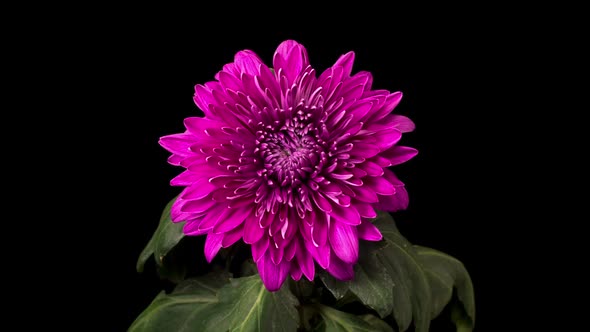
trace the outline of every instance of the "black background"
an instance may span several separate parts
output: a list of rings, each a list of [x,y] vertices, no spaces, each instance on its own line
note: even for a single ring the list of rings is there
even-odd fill
[[[418,157],[393,169],[405,184],[410,196],[410,208],[393,214],[403,234],[412,242],[440,250],[460,259],[471,274],[475,289],[477,314],[476,331],[484,331],[498,323],[496,314],[502,295],[497,285],[510,276],[503,272],[502,252],[497,243],[508,240],[502,231],[519,192],[508,190],[504,176],[507,168],[515,165],[505,134],[511,130],[511,121],[524,115],[505,112],[508,84],[520,78],[507,73],[505,66],[514,55],[514,47],[519,41],[505,39],[497,24],[476,16],[466,18],[458,14],[444,18],[435,16],[400,21],[404,13],[395,13],[385,19],[364,15],[364,22],[336,17],[304,23],[272,18],[273,24],[253,24],[269,18],[244,17],[230,25],[205,23],[201,19],[208,14],[201,12],[194,19],[140,15],[136,13],[86,23],[83,17],[55,32],[65,44],[67,51],[59,54],[59,62],[49,70],[68,82],[56,87],[73,111],[64,115],[64,121],[76,122],[56,136],[77,151],[60,170],[76,176],[69,187],[68,219],[77,235],[61,246],[70,253],[47,268],[66,267],[73,272],[62,278],[73,291],[65,312],[75,312],[75,318],[88,326],[111,331],[124,331],[165,285],[157,278],[152,262],[141,275],[134,270],[137,257],[155,229],[164,205],[180,191],[169,186],[169,181],[182,170],[165,163],[169,154],[157,144],[159,136],[182,132],[184,117],[201,115],[192,100],[194,84],[208,82],[241,49],[252,49],[270,66],[275,48],[285,39],[295,39],[307,48],[312,66],[321,72],[333,64],[340,55],[352,50],[357,54],[353,72],[364,70],[374,73],[373,88],[404,92],[404,97],[395,112],[409,117],[416,123],[416,131],[404,135],[401,144],[418,148]],[[84,28],[74,34],[77,25]],[[68,151],[57,152],[68,157]]]

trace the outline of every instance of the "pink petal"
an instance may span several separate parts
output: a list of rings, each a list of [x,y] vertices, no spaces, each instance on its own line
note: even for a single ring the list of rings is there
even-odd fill
[[[184,119],[184,125],[191,134],[196,135],[203,135],[205,130],[211,128],[220,127],[222,124],[219,122],[213,120],[200,117],[190,117]],[[197,142],[197,139],[193,139],[194,142]]]
[[[193,97],[194,102],[201,111],[209,118],[215,118],[215,114],[212,111],[209,105],[215,104],[216,102],[211,93],[211,90],[202,85],[198,84],[199,85],[195,85],[195,93]]]
[[[215,204],[205,213],[207,213],[203,218],[203,222],[199,225],[199,229],[203,229],[208,230],[212,229],[218,221],[220,216],[224,213],[225,209],[226,211],[228,207],[222,204]]]
[[[256,262],[266,253],[269,245],[269,240],[268,236],[265,236],[262,238],[257,242],[251,245],[251,248],[253,259]]]
[[[399,210],[403,210],[407,209],[409,202],[409,197],[407,191],[404,187],[400,187],[396,189],[396,194],[389,196],[379,196],[380,202],[375,207],[379,209],[385,211],[394,212]]]
[[[322,246],[326,243],[328,236],[329,221],[326,219],[330,217],[320,212],[314,214],[317,216],[314,223],[313,222],[313,227],[311,232],[312,234],[312,238],[314,245]]]
[[[290,261],[293,260],[299,246],[299,242],[297,239],[293,239],[286,247],[283,259]]]
[[[354,52],[351,51],[339,57],[334,66],[341,66],[343,69],[343,74],[348,77],[351,73],[354,61],[355,56]]]
[[[248,215],[253,214],[252,208],[241,207],[243,208],[229,208],[228,206],[220,216],[218,220],[213,228],[213,233],[224,233],[229,231],[233,229],[242,224]]]
[[[391,165],[391,162],[387,159],[384,157],[380,155],[373,156],[375,157],[370,158],[370,160],[379,166],[383,168],[383,167],[387,167]]]
[[[260,240],[264,233],[265,229],[259,225],[259,218],[252,214],[246,218],[244,228],[244,242],[248,244],[253,244]]]
[[[187,204],[190,201],[183,200],[179,197],[173,204],[170,212],[171,218],[173,222],[179,222],[184,221],[191,217],[191,215],[194,215],[193,211],[189,212],[184,212],[181,210],[183,206]]]
[[[355,202],[354,205],[361,217],[368,218],[375,218],[377,215],[372,205],[367,203],[361,202]]]
[[[301,270],[308,280],[313,281],[315,274],[315,264],[312,256],[310,252],[300,245],[298,245],[296,254],[297,258],[297,262],[299,263]]]
[[[300,280],[302,275],[302,271],[300,267],[297,262],[293,261],[291,263],[290,274],[293,280],[298,281]]]
[[[403,94],[400,92],[395,92],[389,95],[388,95],[384,104],[380,109],[376,111],[372,117],[372,121],[376,121],[380,120],[392,112],[393,109],[398,105],[402,98]]]
[[[242,238],[243,234],[243,228],[244,227],[240,226],[224,234],[222,242],[222,247],[226,248],[229,247]]]
[[[363,71],[361,71],[357,74],[362,74],[366,75],[367,79],[367,81],[364,88],[366,92],[367,91],[371,91],[370,90],[372,86],[373,81],[373,77],[371,73],[369,72]]]
[[[317,192],[313,192],[312,197],[318,208],[323,211],[328,213],[332,211],[332,207],[328,200],[321,194]]]
[[[196,143],[197,139],[194,135],[187,133],[183,133],[181,134],[176,134],[164,136],[159,139],[159,144],[167,150],[175,154],[185,156],[193,153],[190,150],[190,146]]]
[[[309,62],[306,49],[301,45],[295,41],[291,40],[286,40],[279,45],[274,55],[273,60],[274,69],[277,74],[281,68],[283,73],[287,77],[289,86],[294,80],[309,64]]]
[[[361,239],[369,241],[379,241],[382,239],[382,235],[377,227],[374,226],[371,222],[367,220],[363,220],[363,222],[357,227],[358,237]]]
[[[342,261],[349,263],[355,263],[358,259],[358,253],[359,247],[358,236],[356,227],[338,222],[333,222],[330,227],[329,234],[330,243],[332,250]]]
[[[185,157],[180,155],[172,154],[167,160],[169,164],[177,166],[181,164],[179,163],[186,158]]]
[[[223,234],[219,234],[209,233],[207,236],[204,247],[204,251],[207,262],[211,262],[222,246],[221,244],[223,239]]]
[[[216,202],[212,200],[211,196],[209,195],[208,195],[200,199],[189,200],[185,200],[183,205],[184,205],[181,210],[183,210],[190,213],[201,213],[205,212],[211,208]]]
[[[348,114],[353,114],[355,122],[356,121],[358,121],[366,116],[373,107],[374,103],[371,101],[362,101],[355,104],[348,109]]]
[[[257,261],[257,265],[259,273],[263,283],[267,289],[272,292],[279,290],[286,279],[289,273],[291,262],[283,261],[278,265],[273,263],[268,252]]]
[[[224,71],[220,71],[218,75],[218,79],[220,83],[225,89],[229,89],[235,91],[239,91],[243,90],[243,86],[242,81],[232,74],[229,73]]]
[[[344,262],[334,255],[333,254],[330,260],[330,264],[327,270],[330,274],[341,281],[345,281],[352,280],[354,276],[353,264],[349,264]]]
[[[173,186],[187,186],[191,185],[197,181],[201,176],[194,172],[187,170],[186,170],[171,180],[170,183]]]
[[[359,167],[354,167],[347,170],[356,178],[359,179],[364,177],[368,175],[366,171]]]
[[[253,52],[249,50],[245,50],[239,52],[235,55],[234,62],[236,66],[240,71],[248,74],[253,76],[259,74],[259,66],[263,63],[261,59]]]
[[[401,131],[397,129],[390,129],[392,130],[387,130],[379,132],[374,136],[381,151],[388,149],[397,143],[401,139],[402,135]]]
[[[279,247],[277,248],[273,242],[273,238],[272,240],[271,238],[269,246],[268,251],[270,254],[271,259],[274,264],[280,264],[283,260],[284,253],[284,249],[283,247]]]
[[[310,241],[304,241],[305,247],[315,260],[321,267],[325,269],[329,266],[330,262],[331,248],[328,242],[324,245],[316,248]]]
[[[210,229],[209,230],[199,229],[199,226],[202,221],[203,220],[199,219],[194,221],[186,223],[183,228],[183,233],[188,236],[194,236],[203,235],[209,233]]]
[[[396,191],[394,185],[381,176],[382,177],[368,177],[364,178],[364,184],[374,190],[377,194],[384,195],[393,195]]]
[[[415,129],[415,125],[412,120],[411,120],[405,116],[401,115],[393,114],[386,118],[386,122],[387,121],[391,122],[394,126],[396,128],[399,130],[403,133],[410,132],[414,130]]]
[[[396,165],[401,164],[411,159],[418,154],[418,150],[410,147],[402,146],[395,146],[379,154],[383,157],[387,159],[391,163],[387,166],[392,166]]]
[[[361,221],[359,213],[354,206],[347,207],[343,207],[339,205],[334,205],[332,212],[329,213],[331,217],[342,223],[350,225],[360,225]]]
[[[182,194],[181,198],[188,200],[195,200],[202,199],[216,189],[216,186],[212,184],[205,178],[200,178],[189,186],[185,190]],[[176,177],[173,181],[177,179]]]
[[[382,167],[379,165],[370,161],[366,161],[356,166],[359,168],[365,171],[367,175],[372,176],[382,176],[384,172]]]
[[[353,143],[353,148],[350,152],[350,154],[356,156],[364,158],[369,158],[374,156],[378,154],[380,151],[379,147],[373,144],[361,142],[356,142],[358,143]]]
[[[379,196],[379,203],[375,205],[376,208],[381,210],[388,211],[392,212],[406,209],[409,203],[409,199],[408,194],[403,183],[399,180],[391,170],[385,169],[384,177],[388,182],[392,183],[395,188],[396,192],[394,195],[388,196]]]
[[[355,198],[360,201],[368,203],[376,203],[380,200],[377,196],[377,195],[373,189],[363,185],[364,186],[358,186],[350,188],[354,191],[355,195]]]

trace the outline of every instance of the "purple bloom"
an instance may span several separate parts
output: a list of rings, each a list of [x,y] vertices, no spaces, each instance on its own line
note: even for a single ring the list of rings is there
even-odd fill
[[[206,235],[205,256],[210,262],[222,247],[228,247],[241,239],[251,246],[252,255],[266,288],[271,291],[278,290],[289,275],[297,281],[304,275],[310,280],[314,279],[315,263],[340,280],[353,279],[353,266],[358,258],[359,239],[377,241],[383,237],[369,219],[377,216],[375,209],[393,211],[407,208],[408,196],[403,184],[388,167],[403,163],[417,154],[416,149],[397,145],[403,133],[414,130],[414,123],[405,116],[390,114],[402,97],[402,93],[371,89],[372,77],[368,71],[351,75],[354,53],[350,52],[340,57],[333,66],[319,75],[309,64],[306,48],[289,39],[280,44],[273,57],[273,70],[266,66],[256,54],[248,50],[237,52],[233,63],[226,64],[213,81],[195,87],[194,103],[204,112],[205,117],[192,117],[184,120],[186,132],[162,137],[159,143],[172,153],[169,162],[187,169],[171,181],[171,185],[185,187],[173,206],[171,214],[173,222],[186,221],[184,231],[186,235]]]

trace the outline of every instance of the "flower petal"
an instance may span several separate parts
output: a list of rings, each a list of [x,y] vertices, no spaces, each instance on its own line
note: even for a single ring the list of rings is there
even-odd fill
[[[189,170],[186,170],[171,180],[170,183],[173,186],[187,186],[191,185],[197,181],[200,177],[198,174],[193,172]]]
[[[395,193],[395,189],[394,185],[387,181],[384,177],[380,176],[378,177],[368,177],[364,178],[364,184],[374,190],[377,194],[384,195],[391,195]]]
[[[186,132],[181,134],[176,134],[164,136],[159,139],[159,144],[167,150],[175,154],[179,155],[186,156],[192,153],[190,150],[190,146],[194,144],[198,141],[195,136]]]
[[[350,154],[359,157],[365,158],[369,158],[374,156],[378,154],[380,151],[379,147],[377,145],[363,142],[359,142],[357,143],[353,143],[353,148],[350,152]]]
[[[244,226],[244,236],[243,238],[245,243],[250,244],[256,243],[263,236],[265,229],[259,225],[259,218],[252,214],[246,218]]]
[[[339,205],[334,205],[332,212],[329,213],[330,216],[340,222],[350,225],[358,225],[361,223],[361,219],[359,213],[354,206],[347,207],[343,207]]]
[[[318,208],[323,211],[328,213],[332,211],[332,207],[328,200],[322,194],[317,192],[313,192],[312,197]]]
[[[253,52],[249,50],[244,50],[237,53],[234,58],[234,62],[237,68],[242,72],[253,76],[259,74],[259,66],[263,63],[261,59]]]
[[[395,190],[395,194],[390,196],[383,196],[379,195],[379,203],[375,205],[376,208],[384,211],[388,211],[392,212],[406,209],[409,203],[409,197],[404,185],[395,175],[391,170],[385,168],[384,178],[394,186]]]
[[[382,176],[384,172],[382,167],[379,165],[373,162],[369,161],[366,161],[358,165],[358,169],[359,168],[363,170],[370,176]]]
[[[354,275],[353,264],[351,264],[344,262],[334,255],[333,254],[330,260],[330,264],[327,270],[331,275],[338,279],[342,281],[348,281],[353,279]]]
[[[372,121],[376,122],[380,120],[392,112],[394,108],[398,105],[402,98],[403,94],[400,92],[395,92],[389,95],[388,95],[384,104],[380,109],[376,111],[372,117]]]
[[[309,241],[305,241],[305,247],[310,254],[311,254],[314,259],[322,268],[326,269],[330,265],[331,248],[329,243],[324,244],[326,245],[316,247]]]
[[[242,238],[243,234],[243,226],[240,226],[224,234],[223,238],[222,243],[221,242],[223,248],[227,248],[229,247]]]
[[[296,261],[292,261],[291,263],[290,274],[293,280],[298,281],[300,280],[302,275],[302,271],[299,265]]]
[[[358,235],[359,239],[361,239],[369,241],[379,241],[382,239],[382,235],[377,227],[372,224],[373,223],[368,220],[363,220],[363,222],[357,228]]]
[[[247,216],[253,214],[252,209],[247,207],[235,208],[229,208],[228,206],[220,216],[218,220],[213,228],[213,233],[224,233],[229,231],[235,228],[243,223]]]
[[[216,189],[216,186],[211,183],[205,178],[200,178],[185,189],[185,190],[181,195],[182,198],[188,200],[198,200],[203,198],[211,193],[212,191]],[[176,177],[173,181],[178,179]]]
[[[204,247],[204,251],[207,262],[211,262],[222,246],[221,244],[223,239],[223,234],[219,234],[209,233],[207,236]]]
[[[377,215],[372,205],[367,203],[361,202],[355,202],[354,205],[361,217],[368,218],[375,218]]]
[[[374,136],[377,141],[377,145],[382,152],[388,149],[397,143],[401,139],[402,135],[401,131],[395,128],[393,129],[379,132]]]
[[[347,76],[347,77],[350,76],[354,62],[355,54],[352,50],[339,58],[334,65],[335,66],[341,66],[343,69],[343,74]]]
[[[387,166],[394,166],[405,162],[411,159],[418,154],[418,150],[410,147],[402,146],[394,146],[380,154],[383,157],[387,159],[391,163]]]
[[[386,121],[391,122],[394,126],[396,128],[402,132],[403,133],[410,132],[414,130],[415,129],[415,125],[412,120],[411,120],[407,117],[402,115],[392,114],[386,118]]]
[[[329,238],[331,247],[335,254],[343,261],[349,263],[355,263],[358,259],[359,244],[357,230],[355,226],[351,226],[340,222],[334,222],[330,225]]]
[[[312,256],[310,252],[306,250],[302,245],[298,245],[296,254],[297,260],[301,269],[303,273],[309,281],[313,281],[315,273],[315,264]]]
[[[183,200],[183,206],[181,207],[179,212],[193,213],[193,214],[206,212],[217,203],[212,199],[210,195],[208,195],[200,199]]]
[[[257,261],[257,265],[259,273],[263,283],[267,289],[269,291],[273,292],[279,290],[286,279],[289,273],[291,262],[283,261],[279,264],[274,264],[271,259],[268,252]]]
[[[329,215],[317,212],[319,213],[311,214],[316,216],[311,230],[312,240],[315,245],[322,246],[326,243],[328,236],[328,230],[330,221],[329,220]]]
[[[360,201],[368,203],[376,203],[380,200],[377,196],[377,195],[373,189],[365,185],[361,186],[355,186],[350,188],[352,189],[355,194],[355,198]]]
[[[300,74],[309,64],[309,62],[306,49],[294,40],[286,40],[279,45],[273,58],[274,71],[279,72],[280,68],[288,80],[289,87],[293,82],[296,76]]]
[[[269,240],[268,236],[264,236],[257,242],[251,245],[251,248],[253,259],[256,262],[266,253],[269,245]]]

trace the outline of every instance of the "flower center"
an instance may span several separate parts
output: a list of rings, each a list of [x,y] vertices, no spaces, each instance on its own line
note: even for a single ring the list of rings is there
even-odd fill
[[[323,149],[324,142],[318,138],[317,131],[313,123],[308,123],[308,121],[301,121],[300,118],[286,119],[284,124],[274,126],[268,125],[263,127],[263,129],[257,132],[257,151],[262,159],[263,168],[258,171],[258,175],[268,180],[268,185],[275,187],[278,186],[290,186],[294,187],[307,179],[315,171],[321,166],[322,162],[325,158],[324,147]]]

